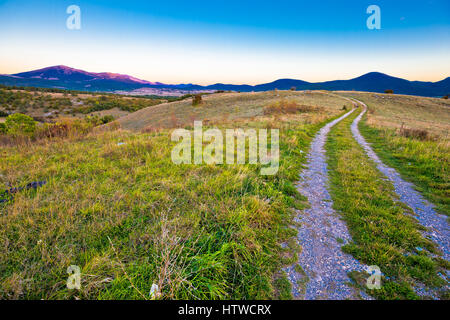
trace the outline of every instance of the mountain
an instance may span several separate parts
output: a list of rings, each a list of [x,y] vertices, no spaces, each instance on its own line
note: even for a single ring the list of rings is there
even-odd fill
[[[264,91],[277,89],[287,90],[295,86],[297,90],[352,90],[374,92],[383,92],[387,89],[392,89],[394,93],[438,97],[450,94],[450,77],[437,82],[410,81],[377,72],[371,72],[349,80],[337,80],[313,83],[294,79],[281,79],[271,82],[253,86],[244,84],[240,85],[216,83],[212,85],[204,86],[193,84],[166,84],[158,82],[152,82],[140,79],[127,75],[107,72],[95,73],[60,65],[32,71],[8,75],[0,75],[0,84],[20,86],[28,86],[93,91],[113,92],[117,90],[130,91],[147,87],[152,88],[186,90],[228,90],[248,92],[253,91]]]
[[[151,82],[143,80],[127,75],[107,72],[99,73],[89,72],[82,70],[76,69],[61,65],[10,75],[0,75],[0,83],[9,85],[47,87],[68,89],[94,91],[132,90],[149,85],[165,85],[158,82]]]

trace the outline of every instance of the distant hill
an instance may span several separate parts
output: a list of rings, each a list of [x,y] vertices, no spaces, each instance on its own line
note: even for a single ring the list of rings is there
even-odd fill
[[[190,90],[227,90],[247,92],[252,91],[264,91],[277,89],[287,90],[295,86],[297,90],[352,90],[374,92],[383,92],[387,89],[392,89],[394,93],[434,97],[438,97],[450,94],[450,77],[437,82],[410,81],[377,72],[368,73],[359,77],[347,80],[338,80],[314,83],[293,79],[281,79],[268,83],[253,86],[244,84],[240,85],[216,83],[212,85],[204,86],[193,84],[166,84],[158,82],[152,82],[140,79],[127,75],[107,72],[99,73],[89,72],[60,65],[27,72],[8,75],[0,75],[0,84],[8,85],[41,87],[91,91],[102,91],[109,92],[119,90],[129,91],[141,88],[160,88]]]

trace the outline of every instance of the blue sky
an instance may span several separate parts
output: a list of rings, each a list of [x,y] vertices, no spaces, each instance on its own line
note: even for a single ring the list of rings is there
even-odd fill
[[[0,53],[0,73],[12,73],[60,64],[95,72],[106,71],[124,73],[152,81],[171,83],[262,83],[285,77],[313,81],[351,78],[374,70],[413,80],[437,81],[450,76],[450,4],[449,0],[417,1],[367,1],[363,0],[321,1],[244,1],[127,1],[106,0],[94,1],[0,0],[0,38],[2,42]],[[81,7],[81,30],[66,29],[67,8],[71,3]],[[366,8],[373,3],[381,8],[381,30],[368,30]]]

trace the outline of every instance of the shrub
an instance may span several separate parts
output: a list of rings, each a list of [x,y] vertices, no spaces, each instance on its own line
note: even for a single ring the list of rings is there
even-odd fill
[[[303,105],[298,104],[296,101],[290,101],[283,99],[279,101],[271,104],[267,106],[262,110],[265,115],[276,114],[293,114],[297,113],[316,112],[321,110],[321,108],[313,106]]]
[[[6,134],[7,130],[6,125],[5,123],[0,123],[0,134]]]
[[[432,138],[427,130],[419,129],[403,128],[403,126],[400,130],[400,135],[408,138],[412,138],[420,140],[432,140]]]
[[[384,91],[386,94],[392,94],[395,92],[391,89],[388,89]]]
[[[0,111],[0,117],[7,117],[8,115],[9,114],[1,110]]]
[[[106,115],[102,117],[101,116],[100,120],[102,124],[105,124],[111,122],[115,120],[114,116],[110,115]]]
[[[448,99],[448,95],[446,95],[442,97],[444,99]]]
[[[197,94],[195,95],[194,96],[192,101],[192,105],[194,106],[198,105],[202,103],[202,96],[201,94]]]
[[[63,137],[67,137],[69,132],[69,125],[66,123],[57,123],[53,124],[45,124],[43,128],[39,130],[38,129],[37,135],[36,133],[37,138],[46,138]]]
[[[294,86],[293,86],[289,89],[292,91],[296,91],[298,89]]]
[[[6,118],[5,124],[6,126],[6,130],[9,135],[16,136],[25,136],[32,137],[36,130],[36,122],[30,117],[26,115],[19,113],[14,114],[10,115]]]

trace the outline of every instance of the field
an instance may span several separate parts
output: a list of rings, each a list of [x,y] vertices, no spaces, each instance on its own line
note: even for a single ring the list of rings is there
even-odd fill
[[[118,107],[96,111],[128,109],[117,114],[114,123],[77,133],[49,138],[10,139],[0,150],[0,192],[35,181],[47,181],[41,188],[18,191],[0,205],[0,283],[0,299],[292,299],[291,281],[283,270],[289,265],[296,265],[296,271],[305,268],[297,258],[302,249],[297,240],[298,220],[310,205],[296,187],[301,172],[305,169],[310,144],[323,125],[350,110],[353,104],[345,98],[352,97],[367,103],[369,111],[358,127],[385,163],[396,169],[444,214],[449,214],[449,100],[356,92],[286,91],[275,90],[255,93],[216,93],[203,96],[202,102],[194,106],[190,98],[168,103],[154,98],[89,97],[78,94],[77,98],[58,93],[51,99],[40,93],[22,98],[33,101],[24,112],[30,114],[36,109],[51,108],[50,100],[78,99],[84,104],[69,110],[80,117],[93,112],[91,98],[108,106],[118,103]],[[412,211],[399,201],[390,182],[385,180],[351,135],[349,125],[362,108],[332,128],[325,144],[332,206],[347,224],[353,240],[341,249],[363,263],[379,265],[383,273],[383,286],[381,290],[364,289],[365,274],[349,274],[354,286],[377,299],[409,299],[430,298],[415,289],[424,287],[436,293],[435,298],[448,298],[445,280],[439,275],[448,272],[448,264],[437,247],[421,233],[424,229],[413,217],[404,213]],[[261,164],[177,165],[171,161],[171,133],[174,128],[192,129],[194,120],[202,120],[205,128],[275,128],[280,130],[280,163],[278,172],[272,176],[260,175]],[[80,291],[66,288],[69,265],[79,265],[82,274]],[[159,285],[156,296],[149,295],[153,284]],[[2,110],[11,109],[0,102]],[[56,108],[64,113],[65,106]]]
[[[92,115],[104,116],[109,115],[118,118],[140,109],[167,101],[165,98],[147,97],[139,98],[110,94],[90,94],[73,91],[28,88],[18,89],[11,87],[0,87],[0,119],[11,113],[19,112],[33,117],[37,120],[43,122],[56,121],[61,118],[80,118]]]

